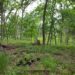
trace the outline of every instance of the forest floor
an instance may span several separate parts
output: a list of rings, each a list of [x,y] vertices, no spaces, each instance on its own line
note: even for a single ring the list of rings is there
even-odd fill
[[[16,48],[11,50],[6,50],[6,52],[9,56],[11,61],[9,64],[9,67],[8,67],[11,71],[11,67],[16,73],[16,75],[75,75],[75,47],[69,47],[63,46],[65,47],[55,46],[26,46],[20,47],[22,46],[16,46],[18,47],[14,47]]]

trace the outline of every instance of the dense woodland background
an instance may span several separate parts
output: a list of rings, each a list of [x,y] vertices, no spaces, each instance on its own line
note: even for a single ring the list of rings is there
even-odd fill
[[[5,40],[8,42],[8,41],[13,39],[16,40],[25,40],[32,41],[36,39],[38,39],[42,42],[40,43],[47,44],[58,45],[62,44],[63,46],[63,44],[67,45],[70,44],[70,45],[74,44],[75,37],[74,33],[75,35],[75,1],[73,0],[48,0],[44,1],[40,0],[38,0],[42,2],[37,6],[35,10],[34,10],[29,13],[27,13],[25,9],[32,3],[33,3],[37,0],[1,0],[0,3],[0,18],[1,16],[0,23],[0,35],[1,43],[4,39]]]

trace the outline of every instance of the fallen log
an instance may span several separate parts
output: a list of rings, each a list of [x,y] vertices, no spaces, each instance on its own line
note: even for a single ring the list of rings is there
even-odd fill
[[[6,45],[0,44],[0,48],[2,48],[8,50],[15,49],[15,47],[8,45]]]

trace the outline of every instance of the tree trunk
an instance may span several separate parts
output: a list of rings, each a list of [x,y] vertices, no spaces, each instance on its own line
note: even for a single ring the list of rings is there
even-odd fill
[[[57,44],[57,40],[55,28],[54,29],[54,34],[55,46]]]
[[[43,16],[43,20],[42,29],[42,33],[43,41],[43,45],[45,45],[45,19],[47,6],[48,0],[46,0],[44,8]]]
[[[1,39],[2,41],[5,35],[5,16],[3,4],[3,1],[0,1],[0,8],[1,20]]]
[[[51,20],[50,24],[51,22],[50,27],[48,38],[47,45],[49,42],[50,40],[50,46],[52,42],[53,31],[54,27],[54,21],[55,23],[54,18],[54,9],[55,11],[54,7],[55,9],[56,0],[54,1],[52,1],[51,13],[50,17],[51,15]]]
[[[23,4],[24,0],[21,0],[21,1],[22,13],[21,25],[20,32],[20,39],[22,39],[23,35],[23,31],[22,28],[23,30],[22,21],[23,23],[22,19],[23,21],[24,11]]]
[[[63,26],[61,26],[60,38],[60,44],[62,44],[63,40],[63,36],[62,38],[63,35],[62,30]],[[60,8],[62,12],[62,3],[60,3]],[[63,18],[64,19],[62,14],[61,13],[62,18],[61,23],[63,22]]]

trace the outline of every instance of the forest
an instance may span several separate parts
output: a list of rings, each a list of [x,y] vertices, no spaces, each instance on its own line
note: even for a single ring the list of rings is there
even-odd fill
[[[75,0],[0,0],[0,75],[75,75]]]

